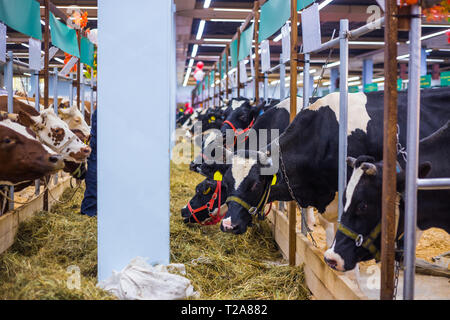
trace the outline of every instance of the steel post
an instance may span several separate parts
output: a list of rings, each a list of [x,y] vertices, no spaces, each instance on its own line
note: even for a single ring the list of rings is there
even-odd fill
[[[339,129],[339,164],[338,187],[338,222],[341,218],[343,213],[343,198],[347,180],[347,165],[346,161],[347,155],[347,143],[348,109],[348,64],[349,56],[348,47],[349,21],[343,18],[340,22],[340,67],[340,96]]]
[[[405,253],[404,264],[404,285],[403,296],[404,300],[410,300],[414,299],[414,285],[416,250],[417,199],[418,158],[419,134],[420,104],[420,86],[421,64],[421,19],[417,17],[421,16],[421,7],[415,4],[411,9],[410,44],[409,74],[408,97],[407,132],[407,145],[408,159],[406,167],[405,206],[405,240],[404,249]]]

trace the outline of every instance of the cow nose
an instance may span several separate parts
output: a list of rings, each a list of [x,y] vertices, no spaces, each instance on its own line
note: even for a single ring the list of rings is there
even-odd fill
[[[57,163],[58,161],[62,161],[62,156],[58,155],[52,155],[49,157],[49,161],[53,163]]]
[[[335,269],[337,265],[337,261],[333,259],[331,259],[324,257],[325,262],[332,268]]]
[[[91,148],[89,147],[83,147],[85,148],[81,148],[81,152],[87,156],[89,156],[91,152]]]
[[[49,162],[50,162],[54,165],[54,169],[57,170],[64,168],[65,164],[64,163],[63,157],[60,155],[53,155],[49,156]]]

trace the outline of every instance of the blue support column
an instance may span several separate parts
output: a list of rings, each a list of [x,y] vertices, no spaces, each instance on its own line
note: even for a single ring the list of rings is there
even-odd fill
[[[173,26],[172,1],[159,1],[137,0],[131,5],[124,5],[123,0],[98,0],[99,21],[102,25],[99,33],[98,64],[98,107],[97,111],[98,129],[97,141],[98,161],[98,279],[104,280],[112,275],[113,270],[120,271],[137,256],[148,258],[148,263],[169,263],[169,238],[170,160],[169,156],[170,140],[170,129],[169,109],[173,108],[171,95],[175,94],[173,72],[166,72],[172,68],[173,60],[166,51],[173,47]],[[139,95],[131,94],[135,92],[148,92],[153,98],[146,104]],[[132,21],[133,32],[128,28],[116,22],[119,15],[125,21]],[[128,66],[126,74],[121,73],[115,66],[120,64]],[[153,30],[159,30],[149,38],[149,33]],[[148,74],[158,74],[158,77],[149,77]],[[117,81],[121,76],[124,81]],[[145,44],[142,39],[147,39]]]
[[[331,76],[330,74],[330,93],[335,92],[337,88],[336,85],[336,81],[339,77],[339,68],[337,67],[330,69]]]
[[[371,58],[367,59],[364,59],[363,62],[362,83],[364,89],[364,86],[373,82],[373,59]]]

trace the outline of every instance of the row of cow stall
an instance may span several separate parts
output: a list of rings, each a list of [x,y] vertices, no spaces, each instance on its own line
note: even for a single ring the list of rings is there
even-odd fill
[[[82,136],[88,137],[89,133],[92,114],[96,107],[97,95],[97,87],[96,74],[94,70],[94,44],[89,41],[88,48],[81,49],[80,40],[85,43],[87,34],[81,27],[76,32],[65,24],[67,19],[67,15],[49,1],[32,1],[17,3],[11,1],[4,3],[5,9],[0,15],[0,41],[5,51],[0,53],[0,62],[3,66],[3,79],[5,89],[2,93],[2,100],[1,111],[9,119],[16,119],[18,112],[23,110],[24,105],[35,109],[38,114],[53,106],[56,117],[62,117],[62,109],[76,108],[80,113],[73,126],[83,127]],[[57,198],[65,188],[72,184],[67,173],[59,171],[53,177],[48,176],[34,181],[34,193],[30,187],[15,193],[14,185],[1,186],[3,196],[0,213],[2,226],[0,238],[7,235],[9,240],[2,243],[1,252],[7,249],[15,238],[10,236],[17,227],[12,231],[7,228],[11,214],[22,215],[21,210],[49,210],[51,204],[57,202]],[[67,46],[69,42],[76,43],[78,38],[77,49],[79,53],[72,52],[71,58],[64,61],[58,57],[57,53],[62,51],[67,54]],[[17,54],[8,46],[15,47],[20,45],[29,49],[25,62],[23,53]],[[22,42],[24,38],[12,39],[10,32],[16,31],[30,39],[28,44]],[[16,10],[10,9],[16,6],[23,7],[22,15]],[[50,61],[56,61],[60,66],[55,65],[51,70]],[[41,8],[44,12],[44,19],[41,20]],[[30,23],[22,23],[25,18]],[[59,28],[54,25],[58,24]]]
[[[397,64],[397,48],[399,25],[410,26],[403,30],[409,30],[409,82],[408,86],[407,153],[405,207],[405,241],[403,299],[414,299],[415,277],[417,209],[417,190],[450,189],[450,178],[418,179],[418,165],[419,125],[421,85],[421,18],[422,8],[418,5],[410,5],[411,12],[399,19],[397,14],[399,9],[394,1],[386,2],[384,16],[354,30],[349,30],[349,21],[345,19],[340,20],[340,30],[326,43],[307,43],[305,35],[303,44],[298,44],[298,31],[299,11],[302,21],[311,21],[312,28],[307,28],[308,38],[320,38],[320,18],[318,4],[311,1],[290,0],[290,9],[272,6],[270,1],[255,1],[253,9],[223,52],[203,81],[199,81],[192,93],[191,105],[204,109],[220,105],[221,101],[244,96],[259,101],[262,97],[266,102],[271,99],[268,75],[278,71],[280,76],[278,83],[280,100],[290,96],[291,122],[298,112],[297,107],[298,83],[303,83],[303,108],[307,108],[311,100],[321,90],[316,87],[313,91],[314,83],[310,81],[310,66],[313,55],[328,50],[339,49],[339,63],[330,64],[327,59],[321,74],[322,78],[324,69],[339,66],[339,151],[338,206],[339,222],[343,212],[343,199],[347,182],[347,139],[349,79],[349,42],[384,26],[385,42],[384,118],[383,195],[381,243],[381,282],[380,299],[395,299],[398,277],[395,259],[395,226],[396,168],[398,152],[397,97],[398,93]],[[296,231],[296,203],[288,205],[286,225],[287,245],[278,244],[288,248],[285,252],[290,264],[295,266],[298,247],[310,247],[310,243],[299,243]],[[267,38],[282,27],[283,42],[280,63],[272,67],[261,68],[261,55],[268,44],[261,34]],[[278,25],[272,20],[270,24],[274,29],[272,33],[267,32],[267,20],[278,16]],[[290,69],[290,85],[286,85],[286,67]],[[302,225],[301,232],[306,240],[307,228]],[[298,81],[298,69],[302,70],[303,79]],[[247,77],[247,66],[249,62],[251,77]],[[284,89],[290,87],[289,95]],[[305,266],[312,262],[305,260]],[[306,30],[302,24],[304,35]],[[303,215],[306,208],[301,209]]]

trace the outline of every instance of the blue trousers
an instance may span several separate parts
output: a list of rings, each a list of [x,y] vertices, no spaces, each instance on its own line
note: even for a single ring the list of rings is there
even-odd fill
[[[92,151],[89,157],[87,162],[88,166],[85,178],[86,190],[85,188],[84,198],[81,205],[81,213],[92,217],[97,215],[97,150],[96,146],[97,140],[96,141],[97,117],[97,110],[95,110],[92,117],[91,139],[90,144]]]

